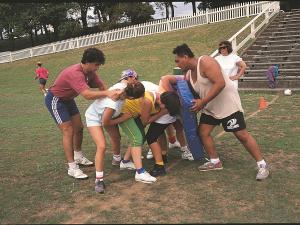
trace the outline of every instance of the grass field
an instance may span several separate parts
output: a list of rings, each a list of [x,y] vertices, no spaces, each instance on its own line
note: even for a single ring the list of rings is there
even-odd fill
[[[300,147],[299,137],[300,129],[300,92],[294,92],[292,96],[284,96],[280,93],[262,92],[240,92],[249,131],[255,137],[271,167],[271,177],[263,182],[255,181],[256,163],[231,134],[220,135],[216,139],[216,145],[223,163],[224,170],[203,173],[198,171],[199,161],[190,162],[181,160],[179,149],[169,151],[168,176],[159,177],[157,182],[151,185],[135,182],[133,172],[121,171],[111,166],[110,162],[112,154],[108,147],[105,165],[107,192],[103,195],[97,195],[94,191],[94,167],[82,168],[91,177],[83,181],[74,180],[65,173],[67,166],[62,148],[60,132],[55,125],[46,108],[33,73],[36,61],[41,60],[50,71],[49,86],[60,71],[67,66],[80,61],[83,49],[71,51],[0,65],[0,144],[0,223],[114,223],[240,223],[300,222],[300,178],[299,167],[300,157],[299,153]],[[143,80],[158,82],[160,76],[171,72],[174,65],[172,49],[183,42],[187,43],[196,54],[209,54],[214,50],[221,39],[227,39],[250,20],[246,18],[237,20],[201,26],[179,31],[120,41],[99,46],[105,53],[108,62],[100,69],[101,76],[109,86],[118,80],[121,70],[131,67],[135,68]],[[93,159],[95,152],[95,146],[85,128],[84,135],[83,148],[88,158]],[[257,112],[259,96],[264,96],[268,102],[274,102],[266,110]],[[78,97],[76,101],[84,119],[84,112],[91,102]],[[123,153],[129,140],[122,136]],[[152,168],[152,161],[144,160],[145,168]],[[216,137],[223,130],[219,127],[214,133]],[[145,144],[144,156],[148,149]]]

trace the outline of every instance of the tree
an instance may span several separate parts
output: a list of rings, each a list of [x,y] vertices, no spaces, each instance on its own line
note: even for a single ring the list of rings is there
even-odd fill
[[[185,1],[184,4],[192,3],[193,14],[196,14],[196,9],[197,9],[196,5],[196,1]]]
[[[160,9],[161,10],[165,9],[166,14],[166,18],[169,18],[170,17],[169,14],[169,7],[171,10],[171,17],[175,17],[174,16],[174,6],[171,1],[168,1],[164,2],[155,2],[156,9]]]
[[[154,20],[153,19],[152,15],[156,14],[152,6],[148,3],[145,3],[139,2],[137,3],[133,3],[127,4],[127,9],[125,13],[130,20],[132,24],[144,23],[150,20]]]

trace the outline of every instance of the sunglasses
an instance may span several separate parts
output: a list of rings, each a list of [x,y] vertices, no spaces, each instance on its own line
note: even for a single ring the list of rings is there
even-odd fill
[[[228,47],[226,46],[221,46],[220,45],[219,50],[226,49]]]

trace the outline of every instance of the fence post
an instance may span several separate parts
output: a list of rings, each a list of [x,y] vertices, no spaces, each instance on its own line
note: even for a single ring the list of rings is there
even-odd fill
[[[206,13],[205,11],[206,15],[206,23],[209,23],[208,8],[206,8]]]
[[[234,52],[237,52],[236,47],[237,47],[236,40],[236,36],[232,41],[232,48]]]
[[[251,23],[251,38],[254,39],[255,37],[255,23],[253,23],[255,22]]]
[[[10,52],[10,62],[14,61],[12,59],[12,52]]]
[[[53,51],[54,54],[55,52],[55,44],[52,45]]]
[[[133,37],[137,37],[137,30],[135,25],[134,27],[134,33]]]
[[[30,57],[33,57],[33,52],[31,47],[30,52]]]
[[[246,8],[246,16],[249,17],[249,10],[250,6],[249,8],[249,3],[247,3]]]
[[[167,21],[167,30],[170,31],[171,31],[171,25],[169,21],[169,18]]]
[[[104,31],[103,35],[104,37],[104,43],[107,43],[107,35]]]

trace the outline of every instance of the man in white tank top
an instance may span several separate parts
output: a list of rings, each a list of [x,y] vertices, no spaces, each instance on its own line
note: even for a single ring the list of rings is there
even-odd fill
[[[232,132],[250,153],[256,161],[258,167],[257,180],[262,180],[268,177],[269,173],[268,166],[263,158],[259,147],[252,135],[247,131],[240,99],[238,92],[229,78],[223,74],[219,64],[214,58],[205,55],[200,57],[195,57],[192,51],[185,43],[176,47],[173,51],[175,55],[175,62],[182,70],[186,72],[185,76],[181,76],[167,75],[162,77],[160,81],[161,86],[168,91],[172,90],[171,84],[176,84],[177,80],[184,79],[188,80],[193,88],[201,98],[193,100],[194,105],[189,109],[196,113],[202,110],[200,121],[198,128],[199,133],[205,149],[210,158],[210,161],[198,167],[200,171],[217,170],[223,169],[222,164],[217,154],[213,138],[211,134],[213,130],[216,126],[221,124],[226,132]]]

